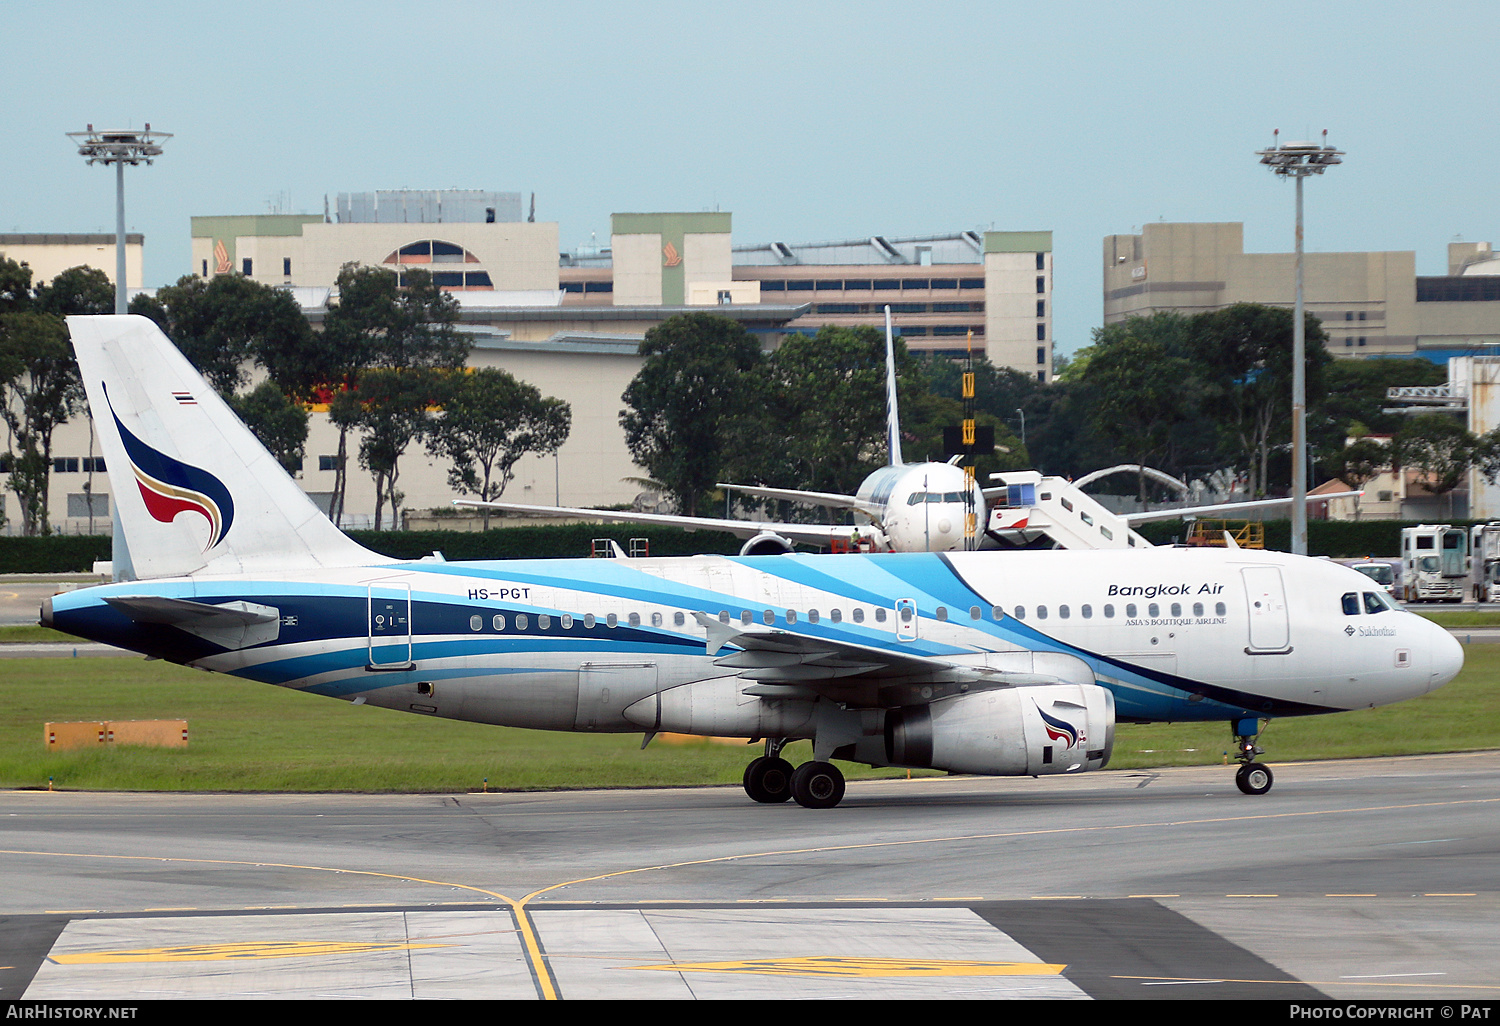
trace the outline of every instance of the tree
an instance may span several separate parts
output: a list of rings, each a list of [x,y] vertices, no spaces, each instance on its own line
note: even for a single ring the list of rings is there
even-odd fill
[[[0,411],[17,448],[11,465],[10,486],[19,498],[25,535],[50,534],[47,505],[52,460],[51,449],[53,430],[83,408],[83,388],[63,321],[55,315],[27,311],[0,313]]]
[[[0,256],[0,314],[27,309],[31,306],[31,270],[29,265]]]
[[[336,524],[341,521],[347,484],[347,435],[355,427],[366,433],[361,445],[360,463],[375,477],[377,494],[376,523],[378,528],[384,501],[391,500],[394,514],[400,498],[395,489],[399,458],[416,433],[401,434],[402,430],[425,425],[427,405],[437,398],[438,380],[427,372],[460,368],[468,357],[468,343],[456,329],[458,302],[435,285],[430,274],[420,269],[406,269],[400,278],[389,269],[346,264],[337,278],[338,299],[327,315],[321,340],[286,352],[268,367],[274,377],[297,390],[321,390],[333,401],[329,415],[340,431],[335,483],[330,512]],[[376,368],[395,373],[361,389],[362,378]],[[362,394],[341,399],[344,391]],[[420,372],[403,378],[404,371]]]
[[[34,308],[40,312],[63,316],[78,314],[91,315],[114,313],[116,296],[114,284],[106,273],[100,269],[84,266],[76,266],[62,271],[48,283],[36,286]]]
[[[1190,419],[1192,409],[1189,402],[1192,361],[1188,358],[1187,321],[1175,314],[1157,314],[1150,318],[1133,317],[1120,324],[1096,329],[1079,374],[1079,383],[1087,388],[1091,397],[1090,420],[1096,433],[1114,438],[1117,448],[1138,466],[1138,498],[1144,503],[1148,496],[1144,467],[1159,462],[1158,457],[1166,452],[1174,428]]]
[[[646,361],[621,397],[628,408],[619,415],[633,459],[666,488],[682,513],[695,516],[721,475],[728,426],[750,406],[746,377],[762,360],[759,342],[739,323],[717,315],[696,313],[673,316],[647,331],[638,351]]]
[[[177,347],[223,397],[232,396],[247,383],[249,363],[274,361],[274,353],[283,347],[298,347],[312,331],[296,300],[288,293],[235,274],[224,274],[208,279],[185,275],[174,285],[158,289],[157,300],[166,317],[165,331]]]
[[[750,375],[752,404],[733,432],[736,476],[748,482],[805,490],[852,494],[871,472],[887,463],[887,378],[884,333],[874,327],[822,327],[815,336],[791,335]],[[925,391],[925,380],[900,339],[894,346],[898,378],[898,401],[904,413],[917,413],[917,396]],[[905,451],[908,438],[915,444],[910,417],[903,418],[903,458],[915,456]]]
[[[1289,435],[1291,385],[1293,374],[1293,316],[1290,310],[1258,304],[1242,303],[1193,317],[1191,327],[1192,363],[1206,386],[1205,404],[1239,461],[1244,461],[1251,470],[1251,494],[1264,495],[1268,488],[1268,466],[1273,439]],[[1309,408],[1318,403],[1326,391],[1324,371],[1331,358],[1325,348],[1327,338],[1317,318],[1305,314],[1306,395]]]
[[[1393,458],[1397,466],[1417,470],[1422,474],[1425,487],[1436,496],[1449,495],[1465,478],[1470,467],[1474,465],[1479,440],[1452,416],[1436,413],[1414,415],[1392,441]]]
[[[543,396],[535,386],[519,381],[503,369],[487,368],[468,374],[451,374],[444,396],[442,413],[428,427],[427,446],[430,453],[453,462],[447,479],[453,487],[486,503],[500,498],[514,474],[514,466],[523,455],[556,453],[568,436],[571,425],[571,408],[565,401]],[[483,512],[484,529],[488,530],[490,511]]]

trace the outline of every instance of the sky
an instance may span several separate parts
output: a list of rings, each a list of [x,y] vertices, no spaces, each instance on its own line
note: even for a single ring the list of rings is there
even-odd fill
[[[1059,352],[1075,351],[1101,322],[1101,239],[1153,221],[1243,221],[1248,252],[1288,252],[1293,248],[1294,187],[1259,165],[1255,153],[1273,141],[1322,138],[1348,153],[1344,163],[1306,186],[1307,251],[1415,250],[1418,274],[1445,274],[1448,241],[1500,241],[1500,122],[1493,109],[1500,2],[1460,0],[1434,7],[1370,0],[1223,2],[842,2],[765,0],[620,2],[200,2],[7,4],[0,59],[13,86],[0,114],[0,232],[111,232],[114,224],[113,171],[79,158],[66,131],[145,125],[174,134],[156,165],[126,170],[127,231],[145,233],[145,285],[167,285],[189,270],[191,216],[321,211],[343,191],[462,188],[536,194],[537,220],[558,222],[562,248],[607,242],[611,212],[729,210],[736,244],[932,234],[968,230],[1051,230],[1054,234],[1054,335]]]

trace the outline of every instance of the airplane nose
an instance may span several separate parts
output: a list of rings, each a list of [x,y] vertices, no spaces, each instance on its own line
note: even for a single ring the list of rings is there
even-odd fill
[[[1434,624],[1433,629],[1439,636],[1434,638],[1432,650],[1432,669],[1428,687],[1429,691],[1435,690],[1454,679],[1463,667],[1464,659],[1463,647],[1449,631]]]

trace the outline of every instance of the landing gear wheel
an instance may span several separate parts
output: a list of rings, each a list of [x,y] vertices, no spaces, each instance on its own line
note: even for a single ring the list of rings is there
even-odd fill
[[[1267,793],[1271,789],[1274,778],[1270,768],[1260,763],[1251,762],[1241,766],[1236,774],[1236,784],[1242,792],[1248,795],[1259,795]]]
[[[791,782],[794,771],[790,763],[778,757],[763,756],[752,761],[744,771],[743,786],[748,796],[757,802],[771,804],[784,802],[792,797]]]
[[[845,792],[845,783],[842,773],[834,765],[824,762],[810,761],[799,766],[792,774],[790,784],[792,797],[803,807],[817,809],[831,808],[839,804]]]

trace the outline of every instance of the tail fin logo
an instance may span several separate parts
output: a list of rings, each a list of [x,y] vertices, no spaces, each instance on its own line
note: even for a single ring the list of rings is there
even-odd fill
[[[1050,715],[1038,705],[1037,710],[1043,722],[1048,739],[1055,742],[1060,741],[1065,743],[1065,747],[1070,748],[1075,747],[1083,738],[1079,730],[1066,721]]]
[[[145,506],[154,520],[171,524],[181,512],[197,513],[208,521],[210,532],[205,551],[219,544],[229,531],[234,519],[234,502],[227,487],[214,475],[161,453],[145,443],[129,431],[110,406],[110,411],[130,461]],[[107,387],[104,396],[108,404]]]

